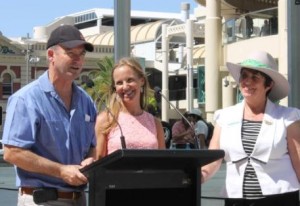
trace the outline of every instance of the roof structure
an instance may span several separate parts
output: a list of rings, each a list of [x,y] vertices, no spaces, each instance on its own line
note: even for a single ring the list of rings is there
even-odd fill
[[[144,24],[141,24],[134,26],[131,27],[131,44],[141,43],[146,42],[154,41],[157,39],[161,32],[161,25],[164,24],[174,24],[183,23],[182,21],[173,19],[168,19],[170,20],[159,20],[157,21]],[[98,34],[90,35],[85,36],[85,39],[89,42],[95,45],[104,45],[113,46],[114,44],[114,31],[109,31],[102,34]]]

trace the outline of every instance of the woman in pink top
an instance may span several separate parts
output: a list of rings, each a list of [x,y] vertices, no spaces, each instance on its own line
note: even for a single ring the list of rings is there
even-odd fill
[[[109,111],[105,110],[98,115],[95,128],[97,139],[97,148],[96,146],[97,159],[99,159],[114,151],[122,148],[120,138],[122,134],[125,138],[126,146],[127,149],[164,149],[165,147],[163,127],[160,120],[144,110],[147,104],[149,85],[147,78],[140,65],[134,58],[122,58],[114,67],[112,71],[112,83],[110,91]],[[114,120],[118,119],[118,123]],[[119,122],[120,128],[118,125]]]

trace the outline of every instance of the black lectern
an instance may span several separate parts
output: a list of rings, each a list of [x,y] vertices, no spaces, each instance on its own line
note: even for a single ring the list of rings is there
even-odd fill
[[[81,171],[88,176],[89,182],[89,206],[118,206],[120,205],[129,206],[201,206],[201,200],[200,167],[225,156],[223,150],[140,150],[125,149],[116,151],[102,159],[86,167]]]

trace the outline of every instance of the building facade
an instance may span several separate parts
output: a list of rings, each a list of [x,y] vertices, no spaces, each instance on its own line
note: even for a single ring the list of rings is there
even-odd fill
[[[193,108],[200,108],[206,115],[207,119],[211,121],[214,113],[217,109],[235,104],[240,101],[237,85],[229,75],[225,65],[226,61],[239,62],[252,50],[261,49],[268,51],[278,60],[280,72],[288,77],[292,70],[288,70],[289,52],[288,47],[293,44],[289,42],[289,32],[288,13],[293,9],[299,10],[299,6],[291,9],[289,0],[274,0],[270,1],[252,0],[231,1],[227,0],[197,0],[200,6],[193,11],[193,15],[190,15],[189,6],[183,3],[182,14],[132,11],[131,42],[131,55],[140,58],[144,68],[149,75],[149,79],[152,87],[157,86],[162,87],[162,91],[181,112]],[[6,103],[9,96],[23,86],[35,79],[47,69],[46,55],[46,41],[52,30],[61,24],[69,24],[77,26],[85,36],[86,40],[95,45],[95,51],[88,54],[82,75],[77,81],[80,85],[90,71],[98,69],[97,62],[105,56],[113,56],[114,50],[113,9],[92,9],[57,18],[51,23],[46,26],[37,27],[33,28],[33,37],[13,39],[0,35],[0,103],[2,110],[2,123],[5,118]],[[179,118],[177,112],[162,99],[161,107],[163,121],[168,121]],[[269,23],[269,33],[263,36],[261,31],[266,19]],[[280,103],[288,104],[287,98]],[[249,25],[249,16],[253,22]]]

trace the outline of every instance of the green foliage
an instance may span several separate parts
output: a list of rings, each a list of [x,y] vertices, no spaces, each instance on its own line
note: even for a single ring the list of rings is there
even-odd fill
[[[111,83],[111,72],[113,68],[114,64],[114,61],[112,57],[103,57],[105,58],[98,60],[100,61],[96,63],[99,67],[99,69],[97,70],[91,71],[88,76],[94,83],[95,84],[93,88],[89,88],[85,85],[83,88],[88,92],[96,103],[99,110],[102,108],[103,104],[107,104],[108,103],[110,87]]]
[[[104,104],[107,105],[108,103],[110,91],[111,81],[111,73],[114,66],[114,62],[113,57],[103,57],[105,58],[99,60],[99,62],[97,62],[99,69],[92,71],[88,74],[89,79],[91,79],[94,83],[94,84],[93,88],[89,88],[85,85],[82,87],[86,90],[96,103],[99,111],[102,109]],[[154,97],[154,93],[152,89],[149,93],[149,99],[147,100],[148,104],[152,105],[155,108],[157,108],[157,103]]]

